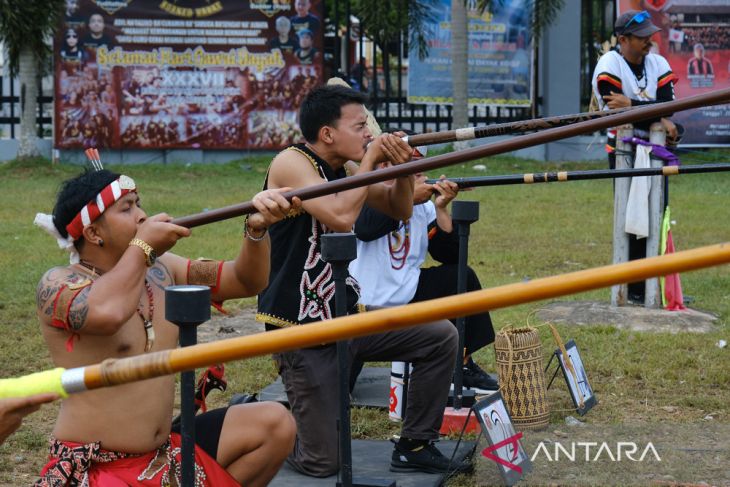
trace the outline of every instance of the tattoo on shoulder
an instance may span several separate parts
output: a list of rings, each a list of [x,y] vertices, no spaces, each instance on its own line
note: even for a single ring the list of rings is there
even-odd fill
[[[52,308],[53,300],[61,286],[65,283],[60,272],[59,273],[60,268],[53,268],[44,274],[38,284],[36,292],[36,301],[38,309],[42,309],[45,315],[50,316],[52,312]]]
[[[89,309],[88,304],[88,296],[92,287],[89,286],[82,289],[75,297],[69,311],[68,319],[68,323],[71,329],[78,331],[85,325]]]

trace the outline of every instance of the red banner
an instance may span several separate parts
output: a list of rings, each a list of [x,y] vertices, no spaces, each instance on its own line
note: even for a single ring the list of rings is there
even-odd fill
[[[716,0],[708,3],[695,0],[619,0],[619,14],[628,10],[648,10],[653,23],[662,29],[653,37],[658,53],[665,57],[679,80],[675,85],[676,98],[683,98],[730,87],[730,0]],[[730,145],[730,104],[699,109],[673,114],[672,120],[683,125],[686,131],[681,145],[698,146],[721,146]]]
[[[322,80],[323,46],[322,0],[271,0],[251,1],[229,0],[66,0],[66,16],[55,40],[55,147],[60,148],[133,148],[279,149],[301,138],[296,119],[301,99]]]

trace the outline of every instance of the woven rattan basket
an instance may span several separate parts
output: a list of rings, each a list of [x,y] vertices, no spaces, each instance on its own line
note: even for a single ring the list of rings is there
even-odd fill
[[[538,430],[547,427],[549,419],[549,410],[541,344],[537,330],[530,327],[525,328],[502,329],[497,335],[494,344],[500,385],[504,399],[511,416],[512,422],[518,429]]]

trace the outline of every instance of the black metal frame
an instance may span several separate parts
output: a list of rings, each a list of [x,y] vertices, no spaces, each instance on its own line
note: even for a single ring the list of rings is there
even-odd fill
[[[21,120],[20,95],[16,92],[14,80],[11,78],[8,84],[9,90],[5,90],[6,78],[0,75],[0,127],[4,125],[9,125],[10,129],[10,139],[16,139],[16,125],[20,124]],[[45,125],[51,125],[52,130],[52,116],[48,116],[44,115],[44,105],[53,103],[53,96],[42,95],[42,81],[39,77],[37,98],[38,108],[36,119],[38,126],[37,136],[43,137],[45,129]],[[9,105],[9,115],[2,115],[3,108]]]
[[[592,90],[591,85],[593,70],[601,54],[594,42],[602,43],[610,40],[613,33],[613,26],[616,16],[616,8],[617,2],[613,0],[582,0],[581,11],[581,46],[581,112],[587,111],[591,100]]]

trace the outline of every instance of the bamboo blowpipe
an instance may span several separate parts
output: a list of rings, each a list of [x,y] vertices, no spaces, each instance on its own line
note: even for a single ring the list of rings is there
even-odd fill
[[[610,170],[590,170],[535,173],[475,177],[453,178],[446,178],[446,180],[456,183],[460,189],[475,187],[541,183],[570,181],[579,180],[610,179],[643,176],[665,176],[730,171],[730,162],[720,164],[707,164],[684,166],[666,166],[659,168],[633,168]],[[426,184],[435,184],[440,179],[426,179]]]
[[[520,134],[528,132],[542,130],[564,126],[596,119],[629,111],[632,107],[596,112],[588,112],[582,113],[503,123],[479,127],[471,127],[431,133],[427,133],[405,136],[404,140],[413,147],[434,144],[477,139],[495,136]]]
[[[321,322],[132,357],[119,359],[110,359],[98,364],[66,370],[60,368],[15,379],[0,379],[0,398],[29,395],[44,392],[52,392],[64,396],[73,393],[147,379],[219,363],[265,355],[408,327],[440,319],[459,317],[535,301],[542,300],[654,277],[730,263],[730,242],[649,258],[506,285],[428,301],[352,315]]]
[[[414,161],[396,166],[290,191],[283,195],[288,199],[295,197],[305,200],[400,177],[503,153],[550,142],[611,127],[669,115],[676,112],[704,106],[716,105],[730,102],[730,88],[673,101],[640,107],[616,114],[563,127],[554,128],[501,141],[491,144]],[[184,217],[173,220],[173,223],[190,228],[254,212],[254,205],[250,201]]]

